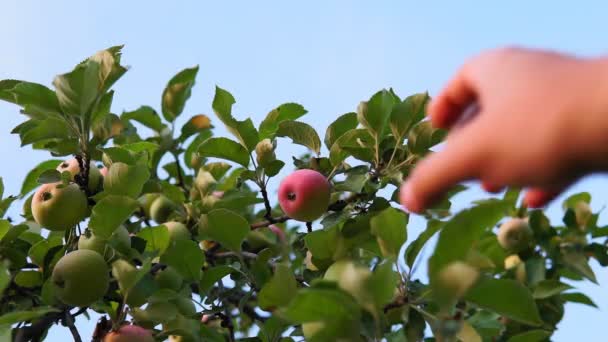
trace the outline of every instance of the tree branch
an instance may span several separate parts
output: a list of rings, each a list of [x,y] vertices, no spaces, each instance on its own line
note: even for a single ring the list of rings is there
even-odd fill
[[[179,160],[178,156],[177,154],[173,154],[175,160],[177,172],[177,179],[178,181],[177,186],[179,186],[183,191],[186,197],[188,197],[189,193],[185,186],[182,170]]]
[[[272,218],[269,220],[251,224],[250,227],[253,230],[269,226],[276,223],[282,223],[287,221],[291,218],[285,215],[280,217]]]
[[[264,217],[271,223],[269,224],[275,223],[274,218],[272,216],[272,208],[269,200],[267,191],[265,186],[261,185],[260,186],[261,192],[263,197],[264,203],[265,208],[266,212]]]
[[[73,337],[75,342],[82,342],[82,340],[78,331],[75,325],[74,318],[70,313],[69,310],[65,310],[64,315],[63,323],[68,327]]]

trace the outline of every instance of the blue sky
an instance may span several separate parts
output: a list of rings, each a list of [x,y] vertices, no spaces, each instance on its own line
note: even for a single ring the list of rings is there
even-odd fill
[[[235,115],[259,122],[269,110],[284,102],[293,101],[303,104],[310,112],[307,119],[321,132],[338,115],[354,110],[359,102],[383,87],[393,87],[401,95],[427,90],[433,95],[466,58],[484,49],[512,44],[554,49],[585,56],[598,56],[607,52],[605,15],[608,11],[608,4],[600,1],[559,2],[555,1],[511,1],[505,2],[457,1],[312,1],[300,2],[274,1],[243,2],[167,1],[108,1],[93,3],[80,1],[4,1],[0,15],[0,79],[15,78],[49,84],[55,74],[67,71],[77,62],[98,50],[116,44],[126,44],[123,61],[133,67],[117,85],[113,111],[119,112],[147,104],[159,108],[161,92],[168,79],[179,69],[200,64],[198,81],[184,115],[211,113],[210,105],[215,84],[232,91],[237,100]],[[0,153],[7,162],[0,170],[8,193],[17,193],[24,174],[48,155],[20,148],[18,138],[9,134],[10,129],[22,121],[15,107],[0,102]],[[581,286],[600,306],[600,311],[578,305],[570,305],[555,337],[555,341],[600,341],[608,300],[600,287],[588,284]],[[572,191],[588,190],[594,195],[593,208],[599,210],[608,203],[608,177],[596,176],[579,183]],[[49,341],[62,341],[71,339],[64,328],[54,328],[49,336]],[[459,207],[482,195],[478,190],[459,197]],[[556,222],[562,218],[557,204],[549,208],[552,219]],[[600,284],[608,281],[605,270],[595,267]],[[415,220],[410,227],[410,236],[414,238],[421,229]],[[279,147],[279,154],[285,157],[300,150]],[[83,336],[90,336],[92,324],[82,322]]]

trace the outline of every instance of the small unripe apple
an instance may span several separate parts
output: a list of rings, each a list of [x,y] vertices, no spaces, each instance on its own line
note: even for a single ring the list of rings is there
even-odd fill
[[[33,216],[36,222],[47,229],[55,231],[62,231],[73,227],[85,218],[88,213],[88,208],[87,197],[76,184],[64,185],[60,183],[48,183],[41,186],[34,195],[31,206]]]
[[[273,224],[269,226],[268,225],[268,229],[274,233],[277,237],[277,238],[280,243],[284,243],[286,242],[286,238],[285,233],[282,229],[277,226]]]
[[[302,169],[294,172],[287,176],[281,183],[279,187],[279,202],[282,209],[288,216],[298,221],[307,222],[316,220],[327,211],[329,205],[330,193],[330,185],[326,178],[320,173],[316,171],[307,169]]]
[[[516,267],[523,262],[517,254],[512,254],[514,255],[510,255],[504,259],[504,268],[508,270],[509,269]]]
[[[366,283],[371,275],[371,271],[366,267],[356,264],[349,260],[339,260],[330,266],[325,272],[324,279],[337,282],[339,287],[350,294],[355,298],[361,302],[367,302],[368,296],[366,289],[365,290]]]
[[[194,188],[202,194],[206,194],[210,192],[213,187],[217,182],[211,173],[203,169],[199,169],[196,177],[194,180]]]
[[[462,297],[476,282],[479,276],[478,270],[471,266],[461,261],[455,261],[444,267],[438,274],[439,285],[442,291],[447,291],[450,296],[457,298]]]
[[[526,219],[520,218],[512,218],[501,225],[498,234],[498,242],[503,248],[512,253],[519,253],[529,248],[533,238],[533,233]]]
[[[159,287],[162,288],[170,289],[175,291],[179,291],[182,285],[183,281],[183,277],[172,267],[168,266],[162,270],[158,271],[155,276],[155,280]]]
[[[101,178],[101,174],[95,163],[91,161],[90,163],[88,179],[88,188],[91,193],[96,192],[100,185]],[[80,173],[80,167],[77,158],[72,158],[63,162],[62,162],[57,166],[56,170],[62,173],[66,171],[71,174],[71,180],[74,181],[75,176]]]
[[[156,342],[149,330],[135,325],[124,325],[116,331],[112,331],[105,336],[103,340],[105,342]]]
[[[192,125],[194,127],[199,130],[201,130],[206,129],[211,127],[211,122],[208,116],[207,116],[203,114],[197,114],[199,115],[194,115],[189,121]]]
[[[267,165],[277,159],[274,151],[275,147],[273,143],[270,139],[266,138],[261,141],[257,144],[255,149],[256,153],[256,160],[259,165],[263,166]]]
[[[183,223],[175,221],[169,221],[162,224],[167,227],[171,241],[184,240],[190,240],[191,236],[190,232],[187,227]]]
[[[144,194],[138,198],[139,205],[143,212],[146,217],[151,218],[151,207],[154,201],[162,195],[159,193],[146,193]]]
[[[95,251],[102,255],[106,257],[111,257],[111,251],[106,248],[109,241],[115,243],[120,249],[125,250],[130,247],[130,238],[128,230],[121,224],[111,236],[109,240],[99,237],[89,231],[84,234],[80,235],[78,242],[78,249],[86,249]]]
[[[54,292],[61,301],[68,305],[84,307],[89,305],[102,298],[108,289],[109,285],[109,269],[104,259],[99,253],[89,250],[77,250],[64,255],[57,263],[52,272],[52,280],[54,287]]]
[[[172,215],[177,208],[176,204],[170,200],[170,199],[163,195],[161,195],[152,202],[150,209],[150,215],[153,220],[157,222],[166,222],[168,218]]]

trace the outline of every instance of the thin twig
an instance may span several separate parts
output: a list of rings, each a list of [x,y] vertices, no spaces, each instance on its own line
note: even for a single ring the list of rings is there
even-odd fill
[[[285,222],[291,218],[287,216],[279,216],[281,217],[272,218],[269,220],[256,223],[250,225],[250,228],[253,230],[260,228],[267,227],[273,224],[277,223],[281,223]]]
[[[264,203],[265,208],[266,212],[264,217],[269,221],[272,223],[276,223],[273,221],[274,219],[272,216],[272,208],[270,204],[267,191],[265,186],[261,185],[260,186],[261,192],[263,197]]]
[[[82,342],[82,340],[78,331],[75,325],[74,319],[72,315],[70,314],[69,310],[66,310],[64,316],[64,323],[69,329],[73,337],[75,342]]]
[[[189,193],[185,186],[184,180],[181,167],[178,156],[177,154],[173,154],[175,160],[177,172],[177,179],[178,181],[177,186],[179,186],[183,191],[187,198],[189,194]]]

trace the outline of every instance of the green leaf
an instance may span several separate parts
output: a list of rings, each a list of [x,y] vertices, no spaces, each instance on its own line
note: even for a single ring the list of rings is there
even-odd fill
[[[286,103],[279,106],[268,113],[266,117],[259,126],[260,140],[267,138],[272,138],[278,129],[280,122],[296,120],[306,114],[307,110],[302,105],[295,103]]]
[[[131,215],[139,206],[137,200],[124,196],[110,195],[100,200],[93,208],[89,225],[89,229],[96,235],[103,238],[109,239],[116,229],[131,216]]]
[[[35,83],[19,81],[18,83],[15,83],[13,89],[7,89],[7,93],[12,94],[12,100],[10,101],[23,107],[29,113],[58,116],[61,114],[61,109],[55,92],[43,85]]]
[[[377,309],[380,310],[394,298],[396,289],[398,285],[399,277],[398,273],[393,270],[393,263],[388,260],[377,267],[366,283],[366,289],[373,299]]]
[[[590,193],[586,192],[582,192],[570,196],[562,202],[562,207],[564,210],[569,208],[574,209],[579,202],[583,202],[589,204],[591,201],[591,197]]]
[[[0,220],[0,231],[4,231],[6,224],[10,227],[2,237],[0,242],[5,245],[11,245],[16,239],[20,237],[21,234],[28,230],[28,226],[24,224],[18,225],[11,227],[9,222],[5,220]]]
[[[253,151],[260,140],[259,135],[251,120],[237,121],[232,115],[232,105],[236,102],[233,96],[228,91],[216,86],[216,90],[214,99],[212,105],[213,110],[218,117],[224,124],[228,130],[234,135],[247,150],[249,152]]]
[[[508,339],[507,342],[532,342],[543,341],[552,335],[551,331],[536,329],[538,330],[533,330],[527,331],[523,333],[518,334]]]
[[[220,280],[226,276],[233,273],[238,273],[237,270],[230,266],[225,265],[221,265],[207,269],[206,269],[202,276],[202,278],[199,285],[199,289],[201,293],[206,293]]]
[[[361,316],[361,310],[359,306],[350,295],[338,290],[315,288],[309,288],[298,291],[296,296],[285,310],[284,315],[290,320],[299,323],[319,321],[358,321]]]
[[[540,316],[532,295],[529,290],[517,281],[508,279],[502,279],[484,278],[466,294],[466,299],[480,307],[490,310],[507,317],[523,323],[536,326],[542,324]]]
[[[136,121],[149,128],[157,132],[162,131],[165,126],[161,121],[160,117],[156,111],[152,107],[147,106],[143,106],[133,111],[127,112],[123,112],[120,119],[127,120],[132,120]]]
[[[560,296],[561,298],[562,299],[568,302],[577,303],[587,305],[595,308],[599,308],[598,307],[589,297],[584,294],[580,293],[565,293]]]
[[[165,251],[161,257],[161,262],[173,267],[187,280],[199,282],[201,276],[201,271],[204,261],[204,252],[201,250],[196,242],[189,240],[176,240],[173,246],[172,246]]]
[[[195,80],[199,67],[195,65],[195,67],[185,69],[176,74],[168,83],[163,92],[162,99],[162,112],[163,116],[167,121],[172,122],[181,114],[185,106],[186,101],[191,97],[191,90],[195,83]]]
[[[98,87],[100,72],[100,64],[90,60],[87,60],[74,68],[71,72],[56,76],[53,82],[58,100],[63,112],[66,114],[76,116],[83,116],[89,113],[99,93]]]
[[[406,263],[408,267],[412,268],[417,257],[424,246],[429,239],[438,231],[442,228],[444,222],[436,220],[428,220],[426,229],[410,244],[409,244],[405,252]]]
[[[2,294],[10,282],[11,278],[11,276],[9,271],[4,263],[0,263],[0,294]]]
[[[377,238],[384,256],[390,256],[395,257],[398,255],[401,248],[405,243],[407,239],[407,227],[409,216],[403,211],[390,207],[381,212],[377,215],[372,217],[370,221],[371,231],[373,235]]]
[[[597,283],[596,277],[593,271],[589,265],[588,258],[582,253],[584,252],[574,249],[572,250],[562,250],[562,255],[564,263],[573,271],[581,275],[595,283]]]
[[[413,153],[423,155],[427,153],[429,149],[442,141],[447,133],[445,130],[433,128],[430,121],[422,121],[413,127],[410,131],[408,137],[408,142],[407,142],[409,150]]]
[[[550,297],[572,288],[572,286],[563,283],[559,281],[554,279],[549,279],[551,280],[546,280],[539,282],[536,286],[533,291],[533,295],[534,299],[541,299]]]
[[[166,250],[169,245],[170,241],[170,237],[169,232],[166,226],[161,225],[156,227],[149,227],[141,229],[137,234],[137,237],[144,239],[146,243],[145,251],[150,252],[157,252],[162,253]]]
[[[368,182],[370,178],[369,171],[369,167],[366,165],[360,165],[346,170],[344,174],[346,178],[343,182],[336,183],[334,190],[339,191],[346,191],[356,193],[360,193]]]
[[[109,117],[114,94],[114,91],[110,91],[102,96],[97,106],[95,111],[91,114],[91,126],[94,130],[97,125],[102,125],[106,120],[111,118]]]
[[[43,277],[41,272],[32,270],[23,270],[18,272],[15,276],[15,283],[19,286],[26,288],[34,288],[42,285],[43,281]]]
[[[320,154],[321,142],[317,132],[309,125],[305,123],[297,121],[282,121],[279,125],[276,135],[279,137],[288,137],[292,139],[293,143],[305,146],[318,155]]]
[[[413,94],[394,106],[391,113],[389,126],[393,135],[397,139],[399,144],[401,144],[402,138],[405,137],[413,125],[417,123],[423,119],[425,115],[425,108],[430,98],[428,93]]]
[[[107,177],[104,177],[104,193],[111,195],[126,196],[133,198],[137,198],[141,193],[144,185],[150,177],[150,173],[147,166],[144,164],[140,163],[133,165],[129,165],[119,162],[117,163],[113,163],[109,168]]]
[[[275,268],[274,274],[270,281],[268,281],[260,291],[258,298],[260,307],[265,310],[273,308],[280,307],[287,305],[296,294],[298,289],[295,278],[290,268],[284,264],[277,264]]]
[[[326,131],[325,136],[324,142],[328,149],[331,149],[336,140],[349,131],[356,128],[358,124],[357,114],[352,112],[343,115],[339,117],[332,123],[328,127]]]
[[[203,233],[214,241],[216,241],[226,248],[235,251],[240,251],[242,243],[250,231],[249,224],[245,218],[227,209],[214,209],[207,216],[208,222],[208,226],[204,229]]]
[[[429,272],[432,283],[436,272],[451,262],[459,260],[465,260],[468,253],[473,245],[481,236],[486,229],[495,225],[504,215],[508,207],[503,201],[497,200],[488,200],[470,209],[465,210],[457,214],[449,221],[445,225],[439,236],[435,251],[429,261]]]
[[[32,122],[32,125],[26,129],[18,131],[21,141],[21,146],[42,142],[54,139],[63,139],[72,135],[72,132],[63,120],[55,118],[49,118],[42,120],[31,120],[28,122]]]
[[[192,117],[182,126],[181,130],[181,134],[179,138],[182,141],[184,141],[191,136],[201,131],[211,129],[212,127],[210,118],[203,114],[199,114]]]
[[[40,174],[37,180],[37,183],[40,184],[54,183],[62,181],[62,175],[60,172],[55,169],[48,169],[50,170],[46,170]]]
[[[248,151],[241,145],[227,138],[221,137],[216,138],[209,138],[198,146],[198,153],[203,157],[214,157],[229,160],[237,163],[245,167],[249,165],[250,157]]]
[[[368,162],[373,160],[374,156],[374,139],[366,129],[353,129],[345,133],[335,141],[330,150],[330,158],[332,165],[338,165],[350,155],[360,160]]]
[[[38,186],[38,182],[37,181],[39,177],[44,171],[51,170],[55,170],[58,165],[62,162],[62,160],[56,159],[53,159],[42,162],[33,168],[27,175],[24,180],[22,184],[20,193],[22,198],[27,195],[27,194]]]
[[[378,143],[384,135],[386,126],[390,117],[391,111],[394,104],[394,97],[386,90],[381,90],[372,96],[368,102],[362,102],[359,106],[357,112],[357,117],[359,122],[370,131]]]
[[[16,311],[0,316],[0,325],[4,325],[6,324],[11,325],[19,322],[23,322],[30,321],[43,316],[49,313],[55,312],[59,312],[59,310],[55,308],[51,307],[38,307],[28,311]]]
[[[307,247],[316,259],[331,259],[333,256],[339,236],[339,232],[336,226],[332,228],[321,230],[316,230],[312,232],[305,235],[304,240]]]

